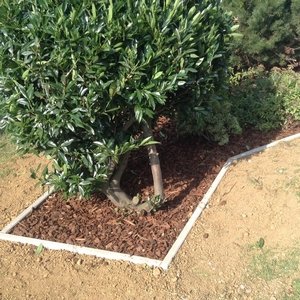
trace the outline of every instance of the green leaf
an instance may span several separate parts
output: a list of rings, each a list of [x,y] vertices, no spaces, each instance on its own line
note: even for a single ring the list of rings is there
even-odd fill
[[[61,147],[66,147],[72,144],[74,140],[75,139],[70,139],[66,141],[61,144]]]
[[[32,179],[36,179],[37,177],[36,170],[35,170],[32,168],[30,168],[30,174],[31,172],[30,176]]]
[[[24,80],[27,80],[30,70],[31,69],[27,69],[27,70],[23,72],[22,77]]]
[[[68,167],[65,163],[63,166],[63,171],[66,175],[68,171]]]
[[[139,143],[140,146],[146,146],[150,145],[159,144],[159,142],[155,141],[154,141],[152,137],[148,137],[146,138]]]
[[[87,158],[89,162],[90,166],[93,166],[93,162],[92,158],[90,154],[87,154]]]
[[[75,129],[73,125],[69,123],[67,123],[67,127],[73,132],[75,132]]]
[[[94,3],[92,3],[92,15],[94,20],[96,20],[97,16],[96,8]]]
[[[143,117],[143,111],[141,107],[139,106],[135,106],[134,108],[135,116],[136,120],[140,123],[142,121]]]
[[[21,98],[17,100],[17,103],[23,105],[23,106],[27,106],[28,105],[28,101],[27,101],[23,98]]]
[[[159,72],[158,72],[154,75],[153,79],[157,79],[161,77],[163,74],[163,72],[161,71]]]
[[[27,90],[27,93],[28,99],[32,99],[34,94],[34,88],[32,84],[30,84]]]
[[[84,196],[85,195],[85,191],[81,185],[78,185],[78,189],[81,195]]]
[[[114,9],[113,4],[113,0],[109,0],[109,8],[108,19],[108,23],[111,23],[113,16],[113,7]]]
[[[199,23],[200,19],[202,16],[201,12],[198,12],[197,14],[193,16],[192,20],[192,24],[195,25],[198,23]]]
[[[258,248],[262,249],[263,248],[265,244],[265,240],[262,238],[260,238],[257,242],[256,244]]]
[[[88,186],[92,184],[93,183],[89,180],[87,180],[80,182],[80,185],[83,186]]]
[[[98,146],[104,146],[105,144],[103,142],[97,141],[92,142]]]
[[[49,142],[48,140],[47,145],[53,148],[57,147],[57,146],[54,142],[50,141]]]
[[[34,252],[35,252],[35,255],[39,255],[43,252],[44,248],[45,247],[41,244],[38,246],[37,246]]]
[[[227,35],[230,36],[234,38],[239,38],[239,39],[244,37],[244,35],[240,33],[236,33],[234,32]]]
[[[194,6],[192,6],[189,11],[188,14],[189,17],[192,17],[196,11],[196,7]]]
[[[237,30],[240,26],[241,25],[238,24],[234,25],[230,28],[231,32],[233,32]]]
[[[204,59],[203,57],[201,58],[197,61],[196,66],[199,66],[203,63]]]

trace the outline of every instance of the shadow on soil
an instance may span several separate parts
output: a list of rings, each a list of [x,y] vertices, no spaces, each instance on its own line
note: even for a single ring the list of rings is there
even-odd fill
[[[300,122],[292,124],[287,128],[270,131],[266,133],[252,129],[246,130],[240,135],[233,136],[228,144],[221,146],[198,137],[190,137],[178,139],[174,142],[170,142],[172,138],[162,141],[159,150],[165,189],[168,201],[163,205],[162,210],[168,210],[180,205],[186,197],[194,197],[197,202],[202,197],[207,190],[227,159],[233,156],[249,150],[272,142],[296,133],[300,131]],[[142,192],[147,195],[152,193],[152,181],[151,172],[148,161],[146,151],[139,151],[134,153],[129,164],[128,169],[124,176],[123,184],[124,188],[129,194],[134,195]],[[164,132],[164,136],[168,136],[169,132]],[[164,131],[163,127],[160,131]]]

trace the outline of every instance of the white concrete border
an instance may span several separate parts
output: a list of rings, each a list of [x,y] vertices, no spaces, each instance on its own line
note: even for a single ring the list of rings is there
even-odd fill
[[[126,254],[97,249],[86,247],[51,241],[32,238],[22,236],[18,236],[10,234],[0,232],[0,240],[22,243],[23,244],[28,244],[37,246],[41,245],[45,248],[55,250],[64,250],[80,254],[95,256],[101,258],[109,259],[114,260],[119,260],[131,262],[137,264],[145,264],[151,266],[159,267],[162,262],[159,260],[151,259],[144,257],[137,256],[133,256]]]
[[[48,198],[48,197],[54,190],[54,188],[52,186],[50,189],[41,196],[31,205],[27,208],[11,222],[3,228],[0,232],[3,233],[8,233],[21,221],[31,213]]]
[[[9,233],[13,228],[15,226],[35,209],[45,201],[49,195],[53,192],[53,187],[51,189],[40,197],[31,205],[26,209],[15,219],[1,230],[0,235],[0,240],[29,244],[37,246],[42,245],[47,249],[60,250],[64,250],[76,253],[94,256],[107,259],[128,261],[137,264],[143,264],[154,267],[159,267],[167,271],[171,262],[181,247],[196,221],[203,211],[231,164],[238,160],[263,151],[267,149],[275,146],[282,142],[286,142],[291,141],[300,137],[300,133],[293,135],[273,142],[264,146],[258,147],[230,158],[226,162],[221,170],[213,182],[211,186],[198,205],[176,240],[170,250],[162,261],[139,256],[134,256],[126,254],[97,249],[50,241],[20,236],[9,234]]]

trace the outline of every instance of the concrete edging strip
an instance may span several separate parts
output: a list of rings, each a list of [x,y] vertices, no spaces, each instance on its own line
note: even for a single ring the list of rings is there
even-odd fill
[[[26,217],[35,209],[44,202],[47,198],[54,190],[54,189],[52,186],[50,189],[41,196],[32,204],[27,208],[20,214],[11,222],[3,228],[0,232],[3,233],[8,233],[21,221]]]
[[[286,142],[291,141],[295,139],[300,138],[300,133],[298,133],[287,137],[273,142],[250,150],[242,153],[238,155],[232,157],[227,160],[231,163],[236,160],[244,158],[254,154],[265,150],[275,146],[282,142]]]
[[[282,142],[286,142],[291,141],[300,137],[300,133],[298,133],[260,147],[258,147],[230,158],[226,162],[208,190],[196,208],[188,221],[163,260],[152,259],[144,257],[109,251],[86,247],[84,247],[68,244],[20,236],[9,234],[13,227],[28,215],[36,208],[43,203],[46,199],[54,190],[52,187],[51,189],[40,197],[11,222],[0,231],[0,240],[23,243],[24,244],[29,244],[37,246],[42,245],[47,249],[58,250],[65,250],[75,253],[89,255],[114,260],[121,260],[131,262],[137,264],[143,264],[154,267],[159,267],[165,270],[169,268],[171,262],[179,250],[197,220],[209,202],[211,197],[217,188],[220,182],[226,173],[231,164],[238,160],[263,151],[267,149],[275,146]]]
[[[158,267],[160,265],[161,261],[138,256],[132,256],[128,254],[114,252],[103,250],[86,247],[51,241],[32,238],[21,236],[13,235],[0,232],[0,240],[22,243],[23,244],[28,244],[37,246],[41,245],[45,248],[53,250],[64,250],[79,254],[89,255],[107,259],[115,260],[119,260],[131,262],[137,264],[145,264],[150,266],[154,266]]]
[[[230,165],[226,162],[225,164],[213,182],[211,186],[198,205],[194,211],[192,215],[184,227],[174,243],[169,251],[163,260],[160,266],[162,268],[166,270],[167,270],[171,262],[179,250],[198,218],[200,216],[204,209],[207,205],[211,197],[215,191],[224,175],[226,174],[227,170]]]

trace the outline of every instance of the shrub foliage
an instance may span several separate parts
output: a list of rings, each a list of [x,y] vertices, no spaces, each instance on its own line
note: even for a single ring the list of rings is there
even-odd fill
[[[96,189],[102,190],[117,206],[138,206],[138,200],[129,198],[120,188],[120,181],[130,152],[144,146],[148,147],[151,165],[159,173],[159,163],[151,131],[152,125],[158,115],[166,112],[178,116],[189,107],[199,109],[204,94],[207,99],[220,84],[226,72],[227,46],[231,30],[231,19],[220,7],[220,1],[146,0],[80,0],[41,0],[37,1],[17,0],[3,0],[0,5],[0,88],[3,95],[2,107],[5,114],[0,124],[9,130],[22,150],[42,152],[52,157],[54,170],[45,169],[43,173],[44,183],[53,185],[69,194],[87,195]],[[160,182],[155,180],[154,170],[154,197],[163,198],[162,188],[155,188]],[[174,97],[181,91],[186,91],[194,97]]]
[[[236,48],[235,64],[248,67],[259,64],[263,64],[267,67],[278,66],[282,66],[295,63],[300,57],[300,50],[299,46],[300,34],[300,0],[270,0],[266,1],[254,0],[224,0],[224,6],[232,11],[237,23],[240,27],[240,31],[244,37],[237,43]]]
[[[232,109],[231,113],[237,117],[238,121],[242,128],[253,127],[262,131],[266,131],[284,126],[290,121],[300,121],[300,78],[299,74],[291,70],[282,70],[275,68],[268,72],[261,66],[259,67],[250,69],[246,72],[236,72],[231,78],[231,86],[229,90],[229,97],[232,103]]]

